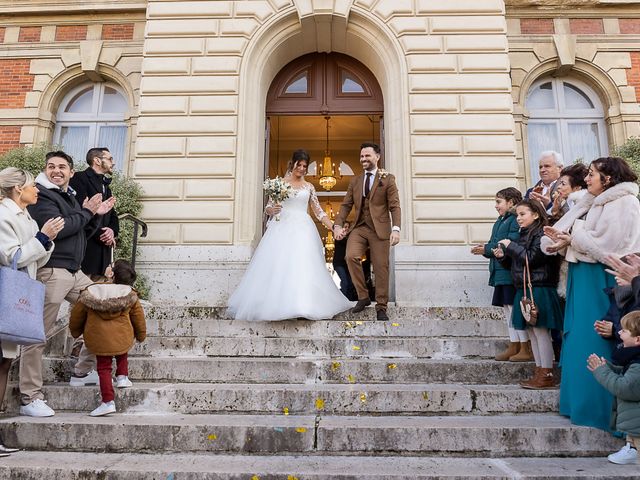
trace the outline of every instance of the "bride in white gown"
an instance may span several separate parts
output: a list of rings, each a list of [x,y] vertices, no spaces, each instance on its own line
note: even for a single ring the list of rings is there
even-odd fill
[[[307,212],[309,206],[320,222],[331,231],[332,223],[319,204],[313,185],[304,180],[310,158],[304,150],[297,150],[289,163],[285,180],[293,186],[294,194],[279,206],[269,202],[265,212],[271,217],[267,224],[267,228],[238,287],[229,300],[229,314],[235,319],[256,321],[281,320],[301,317],[312,320],[328,319],[353,306],[337,287],[326,267],[322,243],[315,225]],[[280,221],[276,221],[274,217],[279,214]]]

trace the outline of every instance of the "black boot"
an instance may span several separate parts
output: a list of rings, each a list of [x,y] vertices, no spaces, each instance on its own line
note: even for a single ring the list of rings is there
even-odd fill
[[[358,300],[356,304],[352,309],[351,312],[354,313],[358,313],[364,310],[366,306],[372,305],[371,304],[371,300],[367,298],[368,299]]]

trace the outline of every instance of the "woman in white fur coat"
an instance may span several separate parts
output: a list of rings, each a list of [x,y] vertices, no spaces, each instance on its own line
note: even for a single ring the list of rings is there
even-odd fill
[[[43,266],[49,259],[53,250],[53,240],[64,225],[64,220],[60,217],[47,221],[40,232],[37,224],[31,217],[25,207],[36,203],[38,196],[38,190],[33,176],[28,172],[9,166],[0,172],[0,266],[10,266],[17,250],[21,249],[21,255],[18,262],[18,268],[26,271],[31,278],[35,278],[38,267]],[[0,347],[0,406],[3,401],[6,389],[8,373],[13,359],[17,357],[17,346],[8,342],[1,342]],[[18,450],[5,447],[0,437],[0,457]]]
[[[637,176],[623,159],[616,157],[603,157],[592,162],[585,180],[588,192],[552,227],[546,227],[541,247],[546,254],[563,253],[569,262],[569,266],[561,362],[562,374],[560,389],[560,413],[569,417],[572,423],[609,430],[609,420],[612,396],[594,380],[585,365],[590,352],[610,359],[613,344],[599,336],[594,329],[594,322],[601,319],[609,307],[609,300],[603,289],[615,286],[614,277],[606,272],[605,257],[610,254],[620,256],[640,251],[640,204],[637,197],[639,192]]]

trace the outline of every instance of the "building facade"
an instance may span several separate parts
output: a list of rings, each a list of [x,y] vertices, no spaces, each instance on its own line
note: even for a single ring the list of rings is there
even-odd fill
[[[150,278],[155,298],[187,304],[222,305],[238,281],[263,231],[261,183],[293,148],[310,148],[319,161],[332,136],[335,153],[356,169],[359,142],[373,139],[383,144],[385,168],[397,176],[403,208],[402,243],[392,251],[393,297],[403,305],[488,305],[486,262],[469,254],[470,245],[487,240],[494,219],[493,198],[496,191],[507,186],[524,187],[536,182],[537,156],[542,150],[561,150],[568,164],[578,159],[587,162],[640,133],[640,2],[623,0],[249,0],[91,0],[0,0],[0,151],[46,141],[64,145],[79,162],[89,146],[110,146],[120,169],[140,182],[145,190],[143,218],[149,225],[139,266]],[[339,190],[329,194],[326,205],[339,203]]]

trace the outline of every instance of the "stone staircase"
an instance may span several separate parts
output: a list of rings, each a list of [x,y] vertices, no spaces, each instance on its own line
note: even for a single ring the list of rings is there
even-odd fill
[[[83,479],[180,480],[185,479],[308,480],[385,479],[597,479],[640,478],[640,466],[613,466],[602,457],[620,447],[622,442],[599,430],[574,426],[557,414],[558,392],[521,390],[516,383],[531,373],[533,365],[492,361],[493,354],[505,345],[505,328],[500,311],[489,308],[390,308],[390,322],[375,322],[372,309],[357,315],[344,314],[330,321],[238,322],[225,319],[223,309],[155,307],[147,310],[149,338],[130,353],[130,375],[135,387],[116,391],[117,414],[96,419],[86,415],[99,403],[98,387],[71,388],[67,382],[72,361],[64,357],[65,338],[61,335],[51,341],[46,358],[46,396],[57,415],[40,419],[16,416],[17,398],[9,398],[9,415],[0,420],[0,429],[7,443],[26,450],[0,461],[0,479]]]

